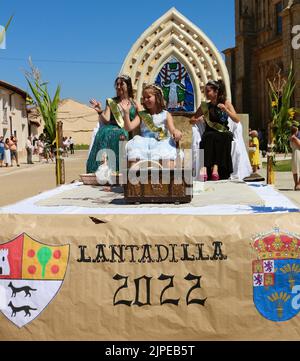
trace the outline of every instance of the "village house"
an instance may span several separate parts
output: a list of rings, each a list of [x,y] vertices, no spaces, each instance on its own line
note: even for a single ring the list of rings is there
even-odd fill
[[[74,144],[79,145],[90,145],[94,129],[97,128],[99,119],[97,113],[87,105],[83,104],[72,99],[65,99],[60,101],[57,113],[57,121],[61,121],[63,124],[63,136],[73,138]],[[36,107],[28,107],[28,116],[30,123],[30,134],[37,137],[44,131],[44,121]]]
[[[91,140],[94,129],[98,126],[99,118],[97,113],[91,108],[87,105],[83,104],[72,99],[64,99],[59,104],[57,120],[63,122],[63,135],[67,137],[72,137],[75,144],[79,145],[83,144],[86,145],[90,145]]]
[[[0,80],[0,135],[3,135],[5,139],[13,135],[17,137],[18,141],[18,152],[25,153],[25,148],[26,140],[29,134],[30,130],[26,107],[26,101],[27,93],[21,89],[4,81]]]

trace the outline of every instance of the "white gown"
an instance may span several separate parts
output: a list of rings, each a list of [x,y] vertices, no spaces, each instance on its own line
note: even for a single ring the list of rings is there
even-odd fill
[[[5,149],[4,152],[4,164],[8,164],[10,167],[11,163],[11,153],[10,149]]]

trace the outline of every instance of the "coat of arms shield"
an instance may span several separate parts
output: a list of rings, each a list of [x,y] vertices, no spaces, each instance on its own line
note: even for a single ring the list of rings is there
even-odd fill
[[[276,322],[286,321],[296,316],[300,312],[300,307],[297,295],[300,283],[300,238],[293,234],[285,232],[281,232],[277,227],[272,232],[261,235],[254,240],[254,248],[257,253],[258,259],[252,262],[253,294],[254,304],[261,315],[267,319]]]
[[[69,257],[69,245],[57,246],[51,246],[36,241],[24,233],[11,241],[4,244],[0,244],[0,311],[12,322],[20,328],[32,321],[47,307],[59,291],[65,278]]]

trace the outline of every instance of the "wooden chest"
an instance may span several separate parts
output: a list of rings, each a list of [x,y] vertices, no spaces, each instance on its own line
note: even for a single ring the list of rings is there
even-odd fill
[[[124,184],[124,195],[126,202],[131,203],[178,203],[176,204],[185,203],[190,203],[192,199],[193,185],[192,170],[175,169],[140,169],[135,172],[136,177],[132,182],[132,177],[130,177],[130,172],[127,171],[127,183]]]

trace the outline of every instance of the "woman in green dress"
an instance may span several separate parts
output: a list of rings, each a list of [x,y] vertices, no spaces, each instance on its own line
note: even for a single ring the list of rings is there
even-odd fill
[[[106,150],[113,151],[115,155],[115,159],[111,159],[114,157],[109,157],[109,151],[108,154],[108,163],[110,170],[118,172],[119,170],[119,141],[128,139],[128,133],[124,128],[124,119],[123,121],[124,112],[122,106],[129,101],[131,102],[130,119],[133,120],[137,115],[136,106],[133,100],[133,92],[131,78],[125,75],[122,75],[115,80],[116,97],[107,99],[106,104],[106,108],[103,110],[100,102],[98,102],[94,99],[90,100],[91,107],[98,112],[99,116],[100,127],[95,137],[86,165],[87,169],[87,173],[95,173],[101,163],[101,161]]]

